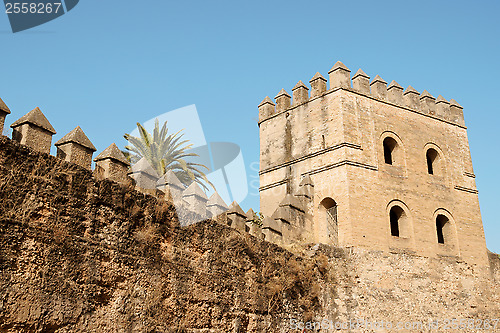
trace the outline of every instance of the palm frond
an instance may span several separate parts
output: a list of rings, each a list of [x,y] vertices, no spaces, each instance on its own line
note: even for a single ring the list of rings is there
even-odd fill
[[[125,133],[124,138],[130,143],[125,148],[124,154],[132,165],[144,157],[160,176],[171,170],[172,170],[180,181],[187,186],[194,181],[207,191],[208,189],[207,185],[214,189],[214,185],[209,181],[205,174],[201,169],[209,170],[209,168],[202,164],[187,161],[186,158],[199,157],[199,155],[188,151],[194,146],[187,140],[183,139],[184,134],[182,129],[173,134],[169,134],[166,120],[160,129],[159,119],[155,119],[155,123],[152,135],[139,123],[137,123],[139,138]]]

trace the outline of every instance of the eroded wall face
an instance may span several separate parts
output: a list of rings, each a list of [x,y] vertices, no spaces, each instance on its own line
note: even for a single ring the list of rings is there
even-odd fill
[[[337,96],[333,94],[311,100],[307,104],[292,108],[265,121],[260,124],[261,170],[260,182],[261,192],[261,210],[266,215],[271,215],[283,197],[282,193],[295,193],[304,173],[319,167],[331,160],[341,159],[343,154],[342,149],[326,150],[325,147],[334,145],[339,146],[343,141],[342,118],[340,113],[334,111],[334,106],[337,102]],[[316,157],[309,156],[317,153]]]
[[[485,240],[466,132],[465,128],[412,111],[350,92],[344,91],[342,99],[342,110],[347,139],[363,147],[361,153],[350,156],[354,161],[375,167],[371,169],[350,166],[348,173],[350,213],[354,244],[397,251],[404,250],[427,256],[460,256],[468,262],[483,265],[487,264]],[[399,226],[401,234],[397,237],[391,235],[390,220],[390,208],[396,205],[404,209],[404,215]],[[383,142],[386,137],[392,137],[397,143],[392,165],[385,162]],[[446,226],[444,243],[439,243],[436,222],[438,215],[444,215],[450,223]],[[430,175],[427,160],[427,153],[429,149],[435,150],[438,154]]]
[[[51,148],[52,134],[37,126],[25,123],[13,129],[12,138],[16,141],[20,143],[28,146],[40,152],[49,154]]]
[[[78,144],[77,144],[71,142],[58,146],[57,156],[65,160],[66,161],[74,163],[88,169],[91,169],[92,155],[93,152],[89,149]]]
[[[126,165],[114,161],[109,159],[105,160],[99,161],[96,165],[95,173],[100,179],[104,178],[112,180],[121,183],[127,183],[127,173],[128,169]]]
[[[261,147],[261,211],[270,217],[286,193],[295,193],[302,178],[309,174],[314,184],[314,193],[311,228],[311,241],[329,243],[336,238],[339,246],[363,246],[372,249],[413,253],[426,256],[445,256],[460,257],[472,264],[487,265],[485,241],[467,136],[465,127],[345,89],[335,89],[300,106],[293,107],[260,123]],[[321,204],[325,198],[331,198],[337,203],[337,237],[331,237],[331,229]],[[391,235],[390,212],[395,205],[403,211],[398,221],[398,236]],[[391,153],[392,165],[385,162],[383,141],[389,137],[396,145]],[[444,242],[440,243],[436,222],[438,215],[446,216],[447,224],[442,229],[445,235]],[[430,148],[437,153],[430,175],[427,154]]]
[[[1,111],[0,112],[0,135],[3,135],[4,124],[6,116],[6,114]]]

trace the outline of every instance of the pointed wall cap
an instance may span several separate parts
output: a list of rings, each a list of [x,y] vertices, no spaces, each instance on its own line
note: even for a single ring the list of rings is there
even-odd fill
[[[322,80],[326,82],[327,81],[318,71],[309,82],[311,83],[317,80]]]
[[[262,228],[265,229],[271,229],[281,233],[282,229],[282,224],[278,222],[272,218],[268,217],[265,217],[262,222]]]
[[[366,79],[370,79],[370,77],[360,68],[354,75],[352,79],[354,79],[358,77],[358,76],[368,78]]]
[[[421,95],[420,98],[421,99],[427,98],[434,99],[436,98],[434,97],[426,90],[424,90]]]
[[[288,206],[294,207],[299,210],[302,211],[304,211],[304,207],[303,207],[301,202],[294,196],[291,194],[287,194],[284,199],[280,202],[279,206],[281,207]]]
[[[282,88],[278,94],[279,95],[276,95],[275,99],[279,98],[279,97],[283,96],[292,97]]]
[[[226,213],[231,214],[236,214],[241,216],[245,218],[246,218],[246,214],[245,213],[241,208],[239,204],[235,201],[233,201],[229,207],[229,211]]]
[[[172,170],[168,170],[163,176],[159,177],[158,181],[156,183],[157,186],[172,186],[177,187],[181,189],[185,188],[184,184],[181,182]]]
[[[463,108],[456,100],[452,99],[450,101],[450,105],[453,106],[457,107],[461,109],[463,109]]]
[[[270,96],[266,96],[262,102],[257,106],[260,107],[266,104],[270,104],[274,106],[276,104],[268,97]]]
[[[309,89],[300,79],[299,82],[296,84],[292,90],[293,91],[300,88],[306,88],[304,89],[309,90]]]
[[[377,82],[380,82],[384,84],[387,84],[387,82],[382,79],[379,75],[376,75],[375,77],[370,84],[371,85]]]
[[[410,87],[409,85],[404,93],[405,95],[411,93],[420,95],[420,93],[410,85]]]
[[[436,100],[436,104],[440,103],[444,103],[449,104],[449,102],[441,95],[440,94]]]
[[[342,63],[343,62],[337,61],[333,67],[332,67],[328,73],[330,74],[332,72],[339,70],[343,70],[349,72],[351,71]]]
[[[228,207],[224,201],[217,192],[214,192],[210,197],[208,200],[207,206],[218,206],[228,209]]]
[[[299,186],[305,186],[307,185],[315,187],[314,186],[314,185],[311,178],[309,174],[305,176],[300,183]]]
[[[112,159],[120,162],[126,165],[130,165],[129,161],[128,161],[124,155],[116,145],[117,144],[113,143],[112,144],[99,154],[94,160],[96,162],[102,160],[108,159]]]
[[[310,189],[304,186],[300,187],[298,187],[300,188],[296,191],[295,196],[304,196],[311,197],[311,194]]]
[[[8,114],[12,113],[10,111],[10,110],[1,98],[0,99],[0,111],[2,111]]]
[[[158,177],[158,173],[156,171],[151,165],[147,159],[143,157],[138,162],[133,165],[132,164],[132,169],[131,173],[135,173],[142,172],[150,175],[156,177]]]
[[[168,170],[160,179],[159,182],[161,179],[164,183],[165,184],[169,185],[173,185],[180,188],[184,188],[184,185],[178,178],[172,170]]]
[[[31,111],[10,125],[10,127],[14,128],[26,123],[33,124],[44,129],[52,134],[56,134],[56,132],[52,126],[42,112],[37,106],[36,108]]]
[[[252,208],[250,208],[246,213],[247,220],[252,220],[256,218],[257,216],[255,212],[254,212]]]
[[[89,149],[93,151],[96,151],[96,149],[80,127],[78,125],[77,127],[67,134],[62,138],[55,143],[55,146],[59,146],[68,143],[72,142],[80,145]]]
[[[388,90],[392,88],[396,88],[397,89],[403,90],[403,87],[397,83],[397,82],[393,80],[389,85],[388,88]]]
[[[208,198],[204,192],[201,188],[197,183],[193,181],[191,184],[182,194],[183,197],[189,196],[194,195],[192,196],[197,196],[203,199],[208,200]]]

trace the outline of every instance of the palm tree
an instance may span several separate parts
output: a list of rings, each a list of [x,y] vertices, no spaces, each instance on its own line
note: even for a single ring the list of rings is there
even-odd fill
[[[186,158],[199,156],[197,154],[189,152],[193,144],[188,144],[189,140],[180,141],[184,134],[180,134],[181,130],[173,134],[168,134],[167,122],[165,121],[160,131],[159,124],[159,120],[156,119],[152,136],[139,122],[137,125],[140,137],[136,137],[125,133],[124,138],[131,143],[124,148],[128,150],[123,152],[132,165],[138,162],[140,159],[145,158],[156,172],[160,175],[164,175],[167,171],[172,170],[180,181],[187,186],[194,181],[208,191],[206,184],[215,189],[213,185],[207,178],[204,172],[200,170],[202,168],[209,169],[204,165],[187,161]]]

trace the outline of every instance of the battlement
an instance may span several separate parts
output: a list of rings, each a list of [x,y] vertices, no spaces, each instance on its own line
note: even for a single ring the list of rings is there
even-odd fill
[[[276,115],[302,105],[306,104],[310,101],[340,89],[350,91],[386,103],[460,126],[465,126],[463,114],[463,107],[452,98],[449,102],[440,94],[436,100],[426,89],[421,94],[410,85],[406,90],[393,80],[389,85],[377,74],[370,83],[370,77],[360,69],[350,78],[351,71],[339,60],[328,72],[329,76],[330,90],[327,89],[327,81],[318,71],[310,81],[311,91],[309,95],[309,89],[301,80],[292,88],[293,98],[283,88],[275,98],[276,104],[267,96],[259,105],[259,124]]]
[[[279,244],[310,243],[323,243],[344,246],[356,246],[385,251],[400,251],[429,257],[450,256],[480,265],[487,265],[484,235],[462,107],[453,99],[449,101],[440,95],[436,98],[425,89],[421,94],[410,85],[405,89],[394,80],[389,83],[377,74],[372,79],[361,68],[351,77],[351,70],[338,61],[328,72],[328,80],[319,73],[314,74],[309,86],[300,81],[293,87],[291,95],[282,88],[273,101],[267,96],[259,106],[260,166],[260,209],[266,217],[263,221],[263,231],[267,239]]]
[[[258,216],[250,209],[246,214],[235,201],[228,207],[216,191],[209,198],[195,181],[188,186],[182,183],[171,170],[160,176],[151,166],[147,160],[143,158],[132,166],[114,142],[94,159],[96,169],[92,170],[91,165],[93,153],[97,150],[81,128],[77,126],[54,144],[57,148],[57,154],[54,158],[78,165],[91,172],[97,180],[107,179],[126,187],[131,187],[140,192],[154,196],[160,200],[166,200],[175,205],[180,224],[187,225],[210,218],[243,232],[248,233],[260,239],[264,239]],[[11,126],[13,130],[12,140],[30,148],[40,153],[50,155],[52,136],[57,133],[39,107],[37,107],[14,122]],[[12,112],[0,98],[0,128],[3,128],[5,117]]]

